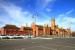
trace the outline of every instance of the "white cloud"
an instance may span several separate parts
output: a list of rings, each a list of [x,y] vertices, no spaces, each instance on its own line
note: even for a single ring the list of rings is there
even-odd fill
[[[3,16],[0,16],[0,23],[1,22],[5,24],[7,24],[11,23],[8,19],[7,21],[3,18],[1,18]]]
[[[72,9],[68,11],[58,15],[58,18],[56,18],[57,22],[57,23],[60,27],[67,28],[71,27],[72,30],[75,31],[75,18],[70,16],[69,15],[75,10],[73,9]]]
[[[47,8],[46,10],[47,12],[51,12],[51,9]]]
[[[67,10],[66,15],[68,15],[74,11],[72,8],[71,10],[68,11]]]
[[[32,13],[31,13],[27,11],[23,11],[23,9],[22,8],[15,5],[8,3],[10,4],[1,4],[0,3],[1,9],[2,7],[7,14],[8,15],[6,16],[0,16],[0,22],[4,23],[5,24],[11,24],[20,25],[24,25],[24,27],[27,22],[29,26],[33,21],[32,17]],[[60,27],[69,28],[71,26],[73,31],[74,29],[75,31],[75,18],[71,17],[67,17],[66,14],[68,15],[74,11],[73,9],[71,10],[70,10],[63,14],[59,14],[58,17],[57,19],[56,17],[56,21],[59,26]],[[38,17],[36,17],[38,21],[37,20],[37,24],[41,24],[41,25],[46,23],[49,24],[50,24],[50,23],[49,19],[51,18],[47,18],[46,20],[46,17],[48,16],[43,14],[45,17],[44,16],[45,20],[41,20],[41,17],[40,20],[42,21],[39,21]],[[44,6],[48,4],[49,2],[53,2],[49,0],[45,0],[44,3],[45,1],[44,5],[45,4]],[[13,19],[13,20],[10,21],[10,19],[7,19],[7,16],[9,17]],[[47,9],[47,11],[52,11],[48,9]],[[6,18],[3,18],[4,17]],[[16,21],[18,22],[15,22]]]
[[[13,20],[10,21],[9,19],[5,20],[6,19],[1,19],[0,21],[4,23],[5,24],[14,24],[19,26],[23,25],[24,27],[27,23],[29,27],[34,20],[33,17],[32,19],[33,14],[27,11],[23,11],[23,9],[22,8],[17,6],[13,4],[8,3],[10,4],[8,4],[3,4],[2,3],[1,8],[5,9],[4,10],[7,14],[7,16],[3,16],[6,18],[8,15],[8,18],[12,18]],[[37,22],[36,20],[37,24],[41,24],[41,25],[45,22],[46,24],[47,21],[46,20],[41,22],[37,19],[40,17],[36,17]],[[16,23],[16,21],[17,21],[17,22]],[[38,21],[39,21],[39,22],[38,23]]]
[[[57,16],[59,17],[55,19],[57,20],[56,21],[60,28],[61,27],[62,27],[66,29],[66,28],[70,28],[71,26],[72,31],[75,31],[75,18],[73,17],[71,17],[61,14]]]
[[[49,2],[51,2],[55,0],[44,0],[46,6]]]
[[[3,6],[4,10],[7,12],[10,17],[14,19],[19,21],[20,22],[24,21],[24,16],[21,14],[23,13],[21,9],[22,8],[17,7],[13,5],[14,6],[11,5],[9,6]],[[21,19],[22,19],[22,20],[21,21]]]
[[[23,9],[21,7],[19,7],[13,4],[10,4],[10,3],[9,4],[0,4],[2,9],[3,8],[4,10],[7,13],[7,16],[4,16],[6,18],[7,17],[8,18],[9,17],[12,18],[13,20],[10,21],[10,20],[2,19],[0,18],[0,21],[6,24],[6,23],[17,24],[17,25],[25,25],[25,23],[31,23],[32,21],[31,21],[32,20],[32,14],[30,12],[27,11],[23,11]],[[13,21],[17,21],[18,23],[15,22]],[[5,14],[5,13],[4,13]],[[8,16],[8,17],[7,16]]]
[[[48,6],[52,6],[56,0],[40,0],[43,2],[41,4],[44,9],[48,4],[51,4]]]
[[[75,10],[72,9],[66,12],[67,15],[73,12]]]

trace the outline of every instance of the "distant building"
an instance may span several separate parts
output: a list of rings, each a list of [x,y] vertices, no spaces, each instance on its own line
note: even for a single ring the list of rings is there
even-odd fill
[[[34,22],[32,25],[33,35],[35,36],[39,36],[43,35],[43,26],[39,25],[36,25]]]
[[[54,17],[52,20],[51,18],[51,29],[54,30],[55,30],[55,26],[56,26]]]
[[[22,28],[19,28],[14,25],[7,25],[1,28],[1,35],[25,35],[31,33],[32,29],[29,27],[24,27],[22,31]]]
[[[30,27],[22,27],[20,28],[21,30],[19,31],[23,31],[25,35],[33,34],[32,33],[32,28]]]
[[[57,24],[56,26],[56,22],[54,18],[51,20],[51,27],[49,27],[46,23],[44,26],[35,24],[36,23],[32,23],[31,27],[26,26],[25,28],[25,26],[21,26],[20,28],[14,25],[10,25],[8,24],[1,28],[0,31],[0,35],[29,35],[29,34],[34,36],[35,37],[41,36],[52,35],[65,37],[66,36],[71,36],[72,34],[71,35],[71,30],[69,29],[59,28]]]
[[[15,34],[13,35],[18,34],[16,32],[20,29],[14,25],[8,25],[8,24],[0,29],[3,31],[1,31],[2,35],[12,35]]]
[[[52,35],[51,31],[51,27],[49,27],[46,23],[43,28],[44,37],[46,35]]]

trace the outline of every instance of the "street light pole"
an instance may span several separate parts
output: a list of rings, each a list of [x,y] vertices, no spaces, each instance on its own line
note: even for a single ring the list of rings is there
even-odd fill
[[[36,37],[36,18],[33,14],[32,18],[35,25],[34,29],[35,29],[34,33],[35,31],[35,34],[34,36]]]

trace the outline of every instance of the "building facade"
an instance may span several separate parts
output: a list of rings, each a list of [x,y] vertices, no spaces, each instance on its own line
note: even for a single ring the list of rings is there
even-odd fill
[[[0,29],[0,35],[29,35],[30,34],[34,36],[35,37],[41,36],[52,35],[65,37],[66,36],[71,36],[71,30],[69,29],[59,28],[57,24],[56,26],[56,22],[55,19],[52,19],[51,22],[51,27],[49,27],[46,23],[44,26],[40,25],[36,25],[35,23],[32,23],[31,27],[26,27],[24,26],[20,27],[20,28],[14,25],[6,25]]]

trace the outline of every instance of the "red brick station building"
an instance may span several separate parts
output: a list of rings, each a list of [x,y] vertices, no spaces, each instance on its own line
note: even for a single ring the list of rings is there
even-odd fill
[[[20,28],[14,25],[12,25],[8,24],[1,28],[0,29],[0,35],[29,35],[30,34],[36,37],[41,36],[51,35],[62,36],[71,36],[71,31],[72,30],[68,29],[59,28],[57,24],[56,26],[55,19],[52,19],[51,22],[51,26],[46,25],[48,24],[42,25],[37,25],[33,22],[31,26],[32,27],[28,27],[22,26]]]

